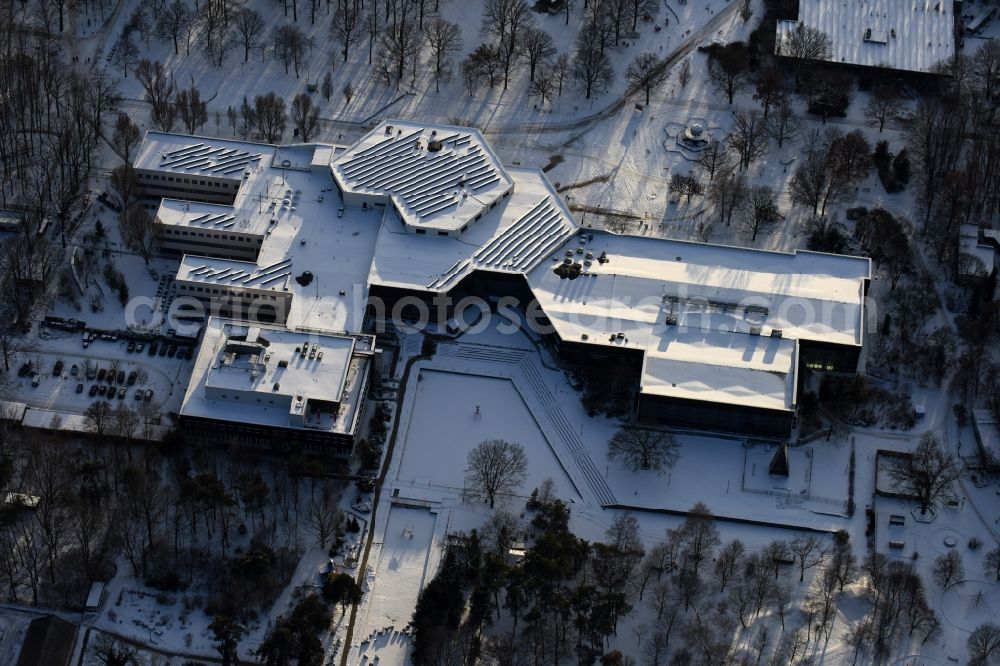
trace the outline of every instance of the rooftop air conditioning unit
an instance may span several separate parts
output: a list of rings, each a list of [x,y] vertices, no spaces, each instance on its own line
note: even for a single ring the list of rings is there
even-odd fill
[[[273,386],[273,391],[278,391],[280,388],[280,383],[275,382]]]
[[[759,326],[752,326],[750,329],[750,334],[752,335],[759,336],[761,333],[761,327]]]
[[[772,329],[770,336],[773,338],[782,338],[783,334],[782,330],[780,329]]]

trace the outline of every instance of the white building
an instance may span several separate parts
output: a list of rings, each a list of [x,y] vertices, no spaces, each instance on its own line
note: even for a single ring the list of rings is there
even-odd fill
[[[777,22],[776,54],[785,55],[787,40],[799,25],[814,28],[828,35],[832,44],[828,62],[868,67],[875,67],[930,74],[936,65],[952,57],[955,52],[956,21],[953,0],[799,0],[798,20],[781,20]]]
[[[362,412],[369,379],[371,358],[375,351],[373,336],[292,331],[280,326],[271,326],[211,318],[207,324],[180,412],[181,421],[188,433],[206,435],[216,441],[252,445],[262,445],[278,449],[303,449],[347,455],[351,452]]]
[[[864,340],[865,295],[871,272],[869,259],[802,251],[786,253],[632,236],[582,228],[540,169],[503,167],[477,130],[389,120],[348,148],[323,145],[278,147],[148,133],[139,163],[172,169],[227,169],[226,158],[241,164],[242,179],[230,204],[162,200],[157,215],[166,227],[164,246],[184,254],[176,278],[178,297],[210,314],[284,325],[255,327],[265,338],[304,349],[303,331],[361,332],[368,318],[410,314],[396,307],[405,302],[432,305],[437,297],[479,297],[496,305],[503,296],[515,296],[523,308],[539,311],[549,339],[566,362],[613,367],[632,375],[638,388],[637,415],[644,420],[675,426],[786,437],[793,427],[801,370],[856,372]],[[260,439],[275,428],[317,433],[308,423],[309,405],[334,404],[334,398],[302,394],[303,412],[294,412],[300,392],[274,376],[276,347],[227,359],[226,347],[249,327],[211,319],[181,416],[202,426],[235,423],[233,432]],[[353,431],[343,423],[325,431],[342,437]],[[237,390],[230,375],[253,382],[253,387]],[[327,377],[321,386],[340,395],[339,382]],[[341,358],[346,352],[332,345],[323,357]],[[456,313],[435,313],[441,325]],[[176,163],[178,153],[196,161]]]

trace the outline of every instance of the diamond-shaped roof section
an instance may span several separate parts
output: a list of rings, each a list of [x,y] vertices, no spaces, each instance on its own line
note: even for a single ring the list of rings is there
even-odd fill
[[[392,202],[410,232],[457,235],[492,209],[498,200],[509,194],[513,188],[512,180],[480,133],[474,129],[396,121],[389,121],[379,126],[338,157],[331,166],[335,180],[347,205],[358,206]]]

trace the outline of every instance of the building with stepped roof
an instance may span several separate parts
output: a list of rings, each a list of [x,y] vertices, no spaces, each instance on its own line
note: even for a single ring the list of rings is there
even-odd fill
[[[184,402],[189,419],[202,425],[231,419],[247,425],[247,437],[263,441],[269,428],[285,436],[303,425],[289,419],[285,403],[269,417],[252,422],[253,401],[237,409],[219,409],[219,397],[206,397],[217,354],[204,346],[225,335],[227,318],[239,327],[266,321],[276,330],[360,340],[385,320],[424,320],[436,333],[454,335],[464,312],[454,304],[471,301],[533,327],[567,364],[613,368],[635,382],[635,415],[642,421],[674,427],[786,438],[793,429],[802,370],[856,372],[864,343],[865,297],[872,270],[869,259],[801,251],[787,253],[617,234],[581,226],[540,169],[504,167],[476,129],[387,120],[349,147],[317,144],[276,147],[149,132],[138,159],[145,193],[157,201],[165,251],[182,254],[176,281],[180,312],[210,321],[201,352],[206,370],[193,378]],[[332,436],[342,454],[353,431],[342,426]],[[195,197],[166,188],[200,189]],[[322,441],[315,428],[301,441]],[[328,396],[313,402],[326,405],[336,402]],[[329,396],[344,393],[330,384]]]

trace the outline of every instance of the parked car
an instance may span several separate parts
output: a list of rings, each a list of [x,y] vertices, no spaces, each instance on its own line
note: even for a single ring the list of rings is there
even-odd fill
[[[96,366],[92,366],[88,363],[86,371],[86,378],[89,380],[94,380],[97,375],[97,370]]]
[[[124,370],[119,370],[117,376],[117,382],[120,384],[124,384],[126,379],[126,374]]]
[[[136,370],[132,370],[128,375],[127,380],[127,385],[134,385],[136,382],[138,374]]]
[[[107,392],[108,389],[106,385],[103,384],[99,386],[98,390],[98,394],[101,396],[105,396]]]
[[[140,389],[136,389],[134,396],[135,400],[140,401],[143,397],[144,392],[143,389],[139,388]]]
[[[128,343],[127,348],[127,352],[131,353],[135,351],[135,342],[130,340]]]
[[[118,399],[124,399],[125,396],[127,392],[125,387],[123,385],[118,391]]]
[[[171,358],[175,357],[177,350],[177,346],[175,345],[170,345],[167,352],[167,356]]]
[[[71,376],[75,377],[79,375],[79,370],[78,366],[75,364],[71,366],[70,372]]]
[[[114,387],[109,387],[106,397],[108,401],[112,401],[114,398],[116,394]]]
[[[115,382],[116,374],[113,370],[109,370],[106,377],[108,385],[113,385]]]
[[[193,357],[194,353],[194,348],[192,347],[188,347],[187,349],[186,347],[185,358],[190,361]]]
[[[62,372],[64,365],[62,360],[57,360],[53,368],[53,376],[60,376]]]
[[[137,353],[141,353],[144,349],[145,345],[141,342],[137,342],[135,350]]]
[[[165,356],[167,353],[167,349],[168,349],[166,344],[163,344],[160,348],[158,354],[160,356]]]
[[[154,393],[152,389],[146,389],[145,393],[143,398],[145,402],[149,402],[152,398]]]
[[[76,386],[76,393],[82,393],[84,387],[83,383],[78,383]]]
[[[88,394],[91,398],[92,397],[96,396],[98,392],[98,388],[99,388],[97,384],[92,384],[90,387]]]
[[[154,341],[150,343],[148,353],[151,357],[152,356],[156,355],[158,346],[158,342]]]
[[[104,381],[105,378],[107,373],[107,369],[105,368],[99,368],[97,375],[97,379],[99,382]]]

